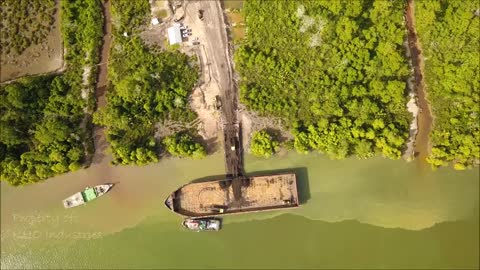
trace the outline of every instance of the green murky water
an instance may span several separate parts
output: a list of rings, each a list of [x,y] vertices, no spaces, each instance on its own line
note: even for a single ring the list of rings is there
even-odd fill
[[[289,153],[269,160],[246,157],[247,172],[261,172],[286,169],[296,171],[304,204],[298,209],[225,217],[223,230],[217,233],[195,233],[184,231],[180,226],[181,219],[163,206],[163,199],[181,184],[210,175],[221,175],[224,168],[222,154],[216,154],[200,161],[170,159],[147,167],[109,167],[99,164],[88,169],[52,179],[40,184],[15,189],[2,184],[1,196],[2,254],[2,268],[212,268],[450,268],[479,268],[479,170],[460,172],[445,168],[434,172],[418,164],[377,158],[361,161],[354,159],[331,161],[317,154],[303,155]],[[61,199],[87,186],[105,181],[119,182],[110,194],[84,207],[66,210],[61,205]]]

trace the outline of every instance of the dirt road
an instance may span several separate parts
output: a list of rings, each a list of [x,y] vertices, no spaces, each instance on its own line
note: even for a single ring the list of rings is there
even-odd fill
[[[209,72],[210,84],[217,85],[212,87],[213,91],[217,88],[222,104],[221,109],[220,126],[223,130],[226,171],[228,175],[234,178],[242,174],[243,170],[240,131],[240,125],[238,119],[238,96],[236,87],[233,82],[232,63],[224,16],[220,1],[197,1],[193,2],[186,2],[186,14],[185,24],[192,25],[193,35],[197,35],[196,31],[200,32],[200,39],[206,59],[203,59],[204,65],[203,72]],[[198,19],[198,14],[199,10],[203,10],[203,20]],[[240,181],[234,181],[234,191],[240,189],[235,188]],[[238,192],[234,195],[240,196]]]
[[[237,136],[238,127],[237,110],[238,101],[237,90],[232,79],[232,71],[231,56],[228,50],[228,42],[226,29],[223,12],[220,1],[191,1],[186,3],[186,17],[184,23],[193,29],[193,36],[199,36],[201,45],[199,49],[206,59],[202,59],[203,71],[208,79],[205,92],[211,92],[220,95],[222,106],[221,110],[222,114],[220,118],[220,126],[224,131],[228,129],[227,136]],[[205,93],[205,101],[207,104],[214,101],[214,95],[209,93]],[[227,143],[226,148],[231,149],[231,138],[224,138]],[[203,20],[198,19],[198,11],[203,10]],[[238,141],[238,139],[233,139],[233,141]]]
[[[408,43],[411,53],[414,72],[415,83],[414,88],[418,98],[418,103],[420,110],[418,116],[418,132],[415,141],[415,152],[419,161],[423,162],[430,152],[430,148],[429,136],[432,126],[433,119],[432,117],[430,105],[427,99],[426,95],[425,83],[423,73],[424,64],[421,47],[415,28],[415,21],[414,0],[408,0],[406,10],[406,19],[408,34]]]

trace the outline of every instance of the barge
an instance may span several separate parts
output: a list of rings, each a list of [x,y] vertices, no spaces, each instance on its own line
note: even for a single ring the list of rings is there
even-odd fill
[[[205,182],[193,183],[186,184],[175,191],[165,200],[165,205],[172,211],[185,217],[208,217],[241,213],[265,211],[280,209],[294,208],[299,206],[296,176],[294,173],[283,174],[245,177],[230,179],[224,179]],[[240,189],[241,197],[234,196],[234,188]]]

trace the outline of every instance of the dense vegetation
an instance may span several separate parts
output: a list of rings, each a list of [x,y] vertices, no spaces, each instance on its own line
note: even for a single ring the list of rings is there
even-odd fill
[[[333,158],[343,158],[351,154],[364,158],[372,156],[377,151],[390,158],[399,158],[408,137],[410,116],[406,109],[406,80],[410,73],[404,54],[405,27],[403,22],[404,0],[388,1],[346,1],[342,0],[314,1],[263,1],[253,0],[244,2],[244,10],[248,32],[246,39],[234,57],[242,79],[240,87],[241,100],[249,108],[262,114],[282,117],[295,135],[295,147],[300,153],[314,149],[325,153]]]
[[[187,133],[178,133],[173,135],[165,137],[163,140],[163,144],[167,152],[174,156],[181,157],[190,157],[194,159],[200,159],[206,156],[206,152],[203,146],[192,138],[192,136]]]
[[[468,167],[480,159],[480,131],[479,127],[480,107],[480,50],[480,7],[478,1],[469,0],[465,1],[431,0],[427,1],[416,1],[416,28],[420,38],[425,59],[425,74],[428,96],[431,103],[435,119],[431,139],[433,147],[429,162],[436,166],[444,165],[453,161],[457,169]]]
[[[38,181],[59,174],[79,169],[85,160],[86,142],[89,135],[84,111],[88,105],[89,100],[80,98],[82,90],[85,86],[82,82],[82,75],[83,65],[94,62],[99,44],[98,38],[102,36],[100,0],[70,1],[63,0],[62,5],[62,30],[65,40],[64,44],[68,53],[66,57],[68,65],[68,69],[64,74],[55,76],[40,76],[21,79],[13,83],[0,87],[0,179],[14,185],[19,185]],[[91,18],[101,19],[92,23]]]
[[[148,48],[136,34],[142,28],[137,23],[146,23],[149,12],[148,1],[112,1],[112,8],[114,24],[114,41],[110,55],[109,74],[110,86],[107,93],[107,105],[94,116],[95,123],[107,126],[107,139],[110,143],[114,164],[135,164],[140,165],[157,161],[158,151],[161,145],[154,137],[156,123],[168,119],[183,121],[189,121],[195,118],[194,113],[188,107],[188,97],[198,77],[196,69],[191,67],[187,56],[176,51],[159,52],[154,48]],[[128,38],[123,35],[124,31],[129,33]]]
[[[280,145],[278,141],[274,140],[270,134],[265,130],[261,130],[261,131],[254,132],[252,135],[251,141],[250,148],[251,153],[256,156],[268,158],[272,156],[276,151],[278,151]]]
[[[150,13],[150,6],[148,0],[139,0],[135,1],[127,0],[117,0],[112,2],[112,15],[113,25],[115,28],[115,34],[123,34],[125,31],[128,34],[140,31],[149,21],[148,17]]]
[[[91,70],[90,75],[89,85],[93,86],[95,82],[97,70],[96,64],[99,60],[100,47],[102,42],[103,32],[103,14],[101,4],[101,0],[85,0],[81,1],[69,0],[62,0],[62,26],[61,24],[64,46],[67,48],[65,58],[68,65],[68,73],[72,74],[72,80],[77,80],[76,84],[81,84],[83,69],[87,65]]]
[[[16,54],[21,54],[24,50],[30,46],[42,43],[46,38],[51,29],[54,27],[55,19],[54,15],[56,11],[55,4],[55,0],[2,0],[0,7],[0,27],[1,31],[0,44],[3,53],[9,54],[12,52]]]
[[[84,135],[78,126],[83,117],[82,103],[70,92],[70,85],[66,84],[65,79],[61,77],[49,77],[36,77],[24,79],[0,88],[1,101],[0,106],[1,116],[0,121],[1,179],[15,185],[38,181],[55,175],[80,168],[84,157],[84,148],[82,142]]]

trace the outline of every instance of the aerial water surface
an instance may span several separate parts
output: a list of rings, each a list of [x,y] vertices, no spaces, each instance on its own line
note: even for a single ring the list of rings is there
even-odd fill
[[[330,160],[319,154],[300,155],[291,151],[267,160],[247,156],[245,160],[247,173],[296,171],[302,205],[298,209],[230,216],[225,217],[223,229],[217,233],[196,233],[186,231],[180,227],[181,218],[167,209],[162,203],[169,193],[189,181],[210,176],[220,175],[224,172],[223,153],[218,153],[199,161],[184,159],[165,159],[157,164],[141,167],[112,167],[105,162],[93,164],[90,168],[50,179],[42,183],[16,188],[2,184],[1,188],[1,258],[2,268],[185,268],[392,268],[479,268],[479,169],[461,171],[445,168],[434,171],[419,162],[392,161],[379,157],[366,160]],[[85,187],[104,182],[115,182],[115,187],[109,194],[85,206],[64,210],[61,200]]]

